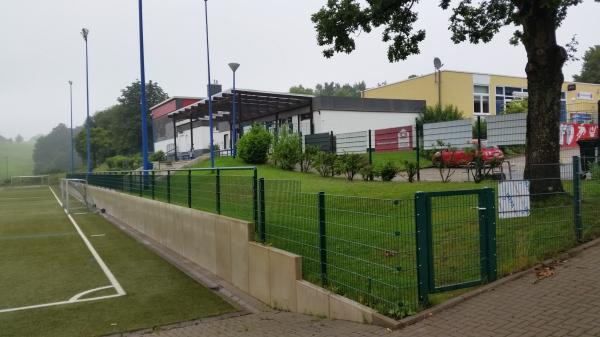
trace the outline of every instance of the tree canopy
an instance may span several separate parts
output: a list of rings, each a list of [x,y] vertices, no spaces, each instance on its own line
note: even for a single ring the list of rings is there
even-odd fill
[[[600,45],[595,45],[587,50],[583,58],[583,64],[582,69],[580,74],[574,76],[574,80],[579,82],[594,83],[600,84]]]
[[[313,95],[318,96],[330,96],[353,97],[360,97],[362,91],[366,90],[366,85],[364,81],[363,81],[352,84],[347,83],[342,85],[342,84],[335,82],[326,82],[322,84],[317,84],[314,89],[300,85],[291,87],[289,91],[290,93],[301,94]]]
[[[135,81],[122,90],[120,95],[117,99],[117,104],[95,113],[91,118],[91,155],[94,166],[100,165],[107,158],[116,155],[132,155],[140,152],[141,145],[140,89],[141,85],[140,81]],[[167,95],[157,82],[149,81],[146,86],[148,107],[153,106],[167,99]],[[76,136],[76,149],[82,158],[86,158],[86,134],[85,130]],[[153,144],[150,113],[148,112],[147,121],[150,149]]]
[[[426,38],[426,30],[414,28],[419,16],[415,6],[420,0],[367,0],[368,6],[361,6],[360,0],[328,0],[326,5],[311,17],[317,29],[317,41],[320,46],[327,46],[323,53],[328,58],[339,52],[349,53],[357,49],[354,34],[362,32],[370,33],[374,28],[383,27],[382,41],[389,43],[387,55],[390,61],[405,60],[408,56],[420,53],[419,44]],[[551,1],[539,0],[526,1],[522,0],[493,0],[473,2],[472,0],[460,0],[452,7],[452,0],[439,0],[439,6],[443,9],[452,11],[449,28],[452,34],[451,40],[456,43],[467,41],[473,43],[488,42],[505,26],[516,26],[511,43],[516,44],[537,34],[528,24],[532,20],[536,22],[546,16],[549,20],[545,23],[554,30],[560,26],[567,14],[569,7],[579,5],[584,0],[555,0]]]

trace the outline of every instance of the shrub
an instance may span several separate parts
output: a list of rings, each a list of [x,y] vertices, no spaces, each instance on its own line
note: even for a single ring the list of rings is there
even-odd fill
[[[139,168],[142,164],[142,159],[140,155],[128,156],[119,155],[110,157],[105,160],[105,164],[106,164],[109,170],[131,170]]]
[[[393,161],[389,160],[376,169],[376,175],[380,177],[384,181],[390,181],[394,179],[399,172],[400,171],[399,169]]]
[[[368,164],[364,165],[359,171],[364,181],[372,181],[375,174],[372,165]]]
[[[319,150],[318,146],[314,145],[305,145],[304,151],[302,153],[300,157],[300,161],[299,162],[301,171],[304,172],[309,172],[313,165],[316,158],[316,156]]]
[[[149,159],[153,162],[160,162],[165,160],[166,158],[165,153],[161,150],[159,150],[150,155]]]
[[[434,106],[427,106],[424,111],[422,111],[417,119],[417,124],[420,125],[427,123],[431,123],[448,121],[459,120],[463,118],[463,113],[455,106],[451,105],[447,105],[443,107],[438,104]]]
[[[323,177],[335,176],[336,170],[337,155],[335,153],[331,153],[320,151],[318,151],[315,157],[314,165],[319,174]]]
[[[273,150],[272,159],[275,165],[280,168],[286,170],[293,170],[302,157],[301,144],[299,135],[290,133],[284,128],[277,138],[273,146]]]
[[[404,164],[404,166],[408,181],[411,183],[413,183],[415,181],[415,177],[417,173],[418,169],[417,164],[414,162],[405,161]]]
[[[247,163],[252,164],[262,164],[266,163],[268,156],[268,152],[271,144],[272,138],[271,134],[261,126],[254,124],[248,133],[244,134],[242,138],[238,142],[237,148],[239,157]]]
[[[348,181],[353,181],[355,175],[367,164],[364,156],[360,154],[345,154],[340,155],[337,164],[339,171],[344,173]]]

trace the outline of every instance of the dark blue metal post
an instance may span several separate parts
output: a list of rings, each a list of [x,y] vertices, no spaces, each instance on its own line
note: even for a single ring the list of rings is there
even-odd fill
[[[232,124],[231,137],[231,153],[232,157],[236,158],[237,142],[237,102],[236,85],[236,72],[240,65],[239,63],[229,63],[229,67],[230,67],[233,73],[232,105],[231,126]]]
[[[232,130],[231,141],[232,155],[235,159],[236,155],[236,146],[237,140],[236,131],[237,127],[236,118],[237,111],[236,110],[236,77],[236,73],[237,72],[233,71],[233,92],[232,113],[232,126],[233,124]]]
[[[83,28],[81,33],[84,39],[85,43],[85,52],[86,74],[86,107],[87,111],[86,118],[86,145],[87,167],[87,174],[91,173],[92,170],[91,159],[90,129],[89,96],[89,73],[88,50],[88,39],[89,29]]]
[[[143,166],[143,170],[150,170],[151,166],[148,159],[148,145],[147,122],[147,105],[146,96],[145,73],[144,51],[143,32],[143,19],[142,0],[138,0],[139,8],[139,31],[140,53],[141,87],[140,91],[141,109],[142,146]],[[147,172],[143,175],[146,176]]]
[[[70,149],[71,153],[70,170],[71,175],[74,171],[74,146],[73,141],[74,143],[73,134],[73,101],[72,88],[73,82],[69,80],[68,82],[70,87]]]
[[[208,72],[208,82],[207,87],[208,99],[209,121],[209,132],[210,136],[209,138],[210,156],[211,168],[214,168],[215,164],[214,153],[214,146],[213,123],[213,112],[212,108],[211,85],[210,57],[209,44],[208,17],[207,0],[205,0],[205,15],[206,37],[207,64]]]

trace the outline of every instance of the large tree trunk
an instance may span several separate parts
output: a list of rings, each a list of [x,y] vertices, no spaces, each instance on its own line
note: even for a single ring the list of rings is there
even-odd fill
[[[567,58],[567,54],[564,48],[556,43],[557,11],[546,5],[546,0],[526,1],[521,11],[523,34],[522,41],[526,49],[528,60],[526,70],[528,81],[529,100],[527,122],[526,164],[524,178],[530,180],[530,192],[537,195],[563,191],[560,175],[560,146],[559,142],[561,89],[564,79],[562,68]]]

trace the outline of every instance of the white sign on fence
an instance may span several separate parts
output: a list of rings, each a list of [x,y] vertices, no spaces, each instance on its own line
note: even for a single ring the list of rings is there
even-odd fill
[[[498,194],[499,200],[499,218],[504,218],[527,217],[530,215],[530,195],[529,188],[530,184],[529,181],[523,180],[525,181],[505,181],[499,182],[499,190]]]

